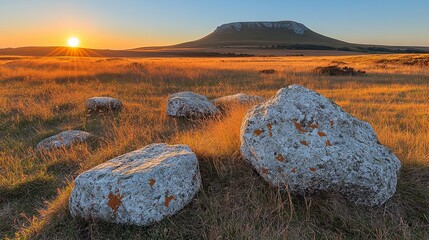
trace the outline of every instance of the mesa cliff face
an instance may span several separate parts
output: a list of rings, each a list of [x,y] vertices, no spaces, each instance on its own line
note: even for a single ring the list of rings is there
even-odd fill
[[[260,29],[281,30],[285,30],[294,32],[296,34],[302,35],[305,31],[309,30],[306,26],[300,23],[295,22],[291,21],[281,21],[277,22],[239,22],[224,24],[218,27],[214,32],[217,33],[224,31],[233,30],[240,32],[243,29],[251,29],[255,30]]]

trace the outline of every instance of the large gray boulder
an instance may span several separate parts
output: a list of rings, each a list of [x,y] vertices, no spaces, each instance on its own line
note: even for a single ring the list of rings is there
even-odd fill
[[[92,97],[94,98],[89,98],[86,102],[86,111],[89,113],[101,113],[117,111],[121,109],[122,107],[122,102],[118,99],[110,97]]]
[[[237,93],[239,94],[230,95],[214,99],[213,102],[215,106],[221,109],[229,109],[235,106],[240,105],[246,105],[257,104],[262,102],[266,100],[263,97],[259,96],[249,95],[241,93]]]
[[[219,111],[214,104],[205,97],[205,96],[193,93],[194,92],[179,92],[169,96],[167,104],[167,115],[175,117],[198,118],[208,117],[219,114]]]
[[[396,192],[397,174],[401,164],[397,157],[386,147],[380,144],[372,127],[366,122],[357,119],[344,111],[333,102],[317,93],[298,85],[292,85],[278,91],[273,98],[255,107],[248,112],[241,127],[241,151],[244,157],[267,182],[282,189],[288,188],[291,192],[304,195],[309,195],[319,192],[331,191],[340,193],[356,204],[361,205],[376,206],[382,204]]]
[[[181,145],[153,144],[137,150],[120,156],[99,165],[81,174],[76,178],[69,202],[70,211],[72,216],[78,216],[88,219],[97,219],[122,224],[145,225],[160,221],[165,217],[176,213],[189,203],[201,187],[201,178],[197,158],[188,146]]]
[[[68,130],[62,132],[58,134],[47,138],[41,141],[35,146],[35,150],[38,151],[48,151],[59,148],[67,148],[79,143],[84,143],[89,142],[96,139],[97,138],[93,135],[87,132],[76,130]]]

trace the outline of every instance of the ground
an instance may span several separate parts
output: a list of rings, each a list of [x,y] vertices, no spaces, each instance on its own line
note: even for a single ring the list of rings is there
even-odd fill
[[[428,55],[369,55],[363,56],[208,58],[144,58],[0,57],[0,238],[63,239],[147,238],[164,239],[286,239],[427,239],[429,235],[429,82]],[[241,158],[239,150],[239,130],[246,108],[235,108],[221,119],[192,122],[165,116],[167,95],[180,91],[192,91],[213,98],[240,92],[271,98],[278,89],[290,84],[300,84],[318,92],[333,100],[351,114],[370,123],[374,128],[381,142],[391,148],[402,162],[397,193],[382,206],[373,208],[354,206],[333,193],[303,197],[281,192],[268,186]],[[114,157],[155,142],[187,143],[199,157],[204,187],[190,205],[177,214],[149,227],[122,226],[72,218],[68,211],[68,198],[73,185],[73,179],[81,172]],[[103,138],[99,144],[78,146],[43,155],[35,153],[33,148],[38,141],[67,129],[85,130]],[[84,109],[86,99],[95,96],[109,96],[121,99],[125,107],[120,113],[95,116],[87,116]],[[330,65],[348,66],[368,72],[363,76],[320,76],[313,72],[313,68]],[[275,74],[261,74],[262,69],[275,69]]]

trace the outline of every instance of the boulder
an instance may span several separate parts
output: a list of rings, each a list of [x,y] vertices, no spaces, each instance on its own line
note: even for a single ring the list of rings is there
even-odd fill
[[[99,165],[81,174],[75,179],[74,186],[69,201],[71,216],[77,216],[87,219],[97,219],[121,224],[146,225],[160,221],[167,216],[175,214],[189,203],[201,187],[201,178],[197,158],[188,146],[182,145],[153,144],[137,150],[120,156]]]
[[[257,104],[262,102],[265,101],[265,98],[258,96],[251,95],[247,95],[242,93],[217,98],[213,100],[214,105],[221,109],[229,108],[233,106],[240,105],[246,105]]]
[[[118,111],[122,108],[122,104],[121,101],[115,98],[107,97],[92,97],[94,98],[89,98],[86,102],[86,109],[88,113],[94,113]]]
[[[65,148],[70,147],[73,145],[80,143],[88,142],[95,139],[95,136],[87,132],[76,130],[68,130],[62,132],[58,134],[47,138],[41,141],[36,145],[35,150],[38,151],[48,151],[52,150],[56,148]]]
[[[167,106],[167,115],[175,117],[198,118],[208,117],[219,114],[219,111],[214,104],[210,101],[204,96],[190,92],[180,92],[171,95],[168,99]]]
[[[397,174],[400,168],[400,162],[390,149],[380,144],[372,127],[366,122],[357,119],[344,111],[336,104],[315,92],[298,85],[292,85],[278,91],[274,97],[262,104],[256,106],[248,112],[242,124],[241,131],[241,152],[244,157],[268,183],[274,186],[284,189],[288,188],[291,192],[303,195],[309,195],[319,192],[338,192],[354,203],[360,205],[374,206],[381,205],[395,193],[397,182]]]

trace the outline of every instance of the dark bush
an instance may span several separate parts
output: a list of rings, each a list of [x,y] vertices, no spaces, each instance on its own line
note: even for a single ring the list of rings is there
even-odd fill
[[[273,69],[263,69],[265,70],[261,70],[260,73],[267,74],[274,74],[276,71]]]
[[[337,76],[358,76],[366,74],[366,71],[356,70],[354,68],[348,67],[342,67],[342,68],[338,66],[328,66],[326,67],[316,67],[318,68],[314,69],[314,72],[322,75]]]

